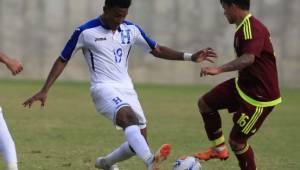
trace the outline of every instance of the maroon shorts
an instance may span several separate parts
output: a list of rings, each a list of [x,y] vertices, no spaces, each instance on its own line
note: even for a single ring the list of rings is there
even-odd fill
[[[252,135],[256,133],[268,115],[273,109],[275,107],[257,107],[250,104],[243,100],[239,95],[235,87],[235,79],[230,79],[220,84],[204,95],[202,98],[209,107],[214,110],[218,110],[227,109],[229,113],[233,113],[233,122],[234,124],[230,134],[230,138],[236,142],[245,143]]]

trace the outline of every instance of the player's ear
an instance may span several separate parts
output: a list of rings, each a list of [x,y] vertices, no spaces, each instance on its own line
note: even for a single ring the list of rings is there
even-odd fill
[[[103,8],[103,12],[106,13],[108,12],[108,9],[105,5]]]
[[[238,8],[238,5],[234,3],[233,2],[230,6],[230,7],[235,9]]]

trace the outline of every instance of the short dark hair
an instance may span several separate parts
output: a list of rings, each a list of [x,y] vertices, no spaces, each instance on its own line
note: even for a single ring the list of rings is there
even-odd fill
[[[249,10],[250,8],[250,0],[220,0],[221,4],[223,3],[229,5],[235,4],[241,8],[241,9],[245,10]]]
[[[131,4],[131,0],[105,0],[105,6],[109,8],[117,7],[124,8],[129,8]]]

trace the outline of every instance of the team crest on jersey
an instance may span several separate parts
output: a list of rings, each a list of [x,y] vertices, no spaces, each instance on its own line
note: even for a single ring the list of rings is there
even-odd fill
[[[121,30],[121,36],[122,44],[130,44],[130,38],[131,40],[130,34],[130,30],[129,29],[127,30]]]

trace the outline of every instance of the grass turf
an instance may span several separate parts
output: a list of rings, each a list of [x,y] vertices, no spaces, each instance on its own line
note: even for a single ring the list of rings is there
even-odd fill
[[[88,82],[57,82],[50,91],[45,108],[40,108],[37,102],[30,110],[22,107],[21,103],[40,89],[42,81],[26,81],[18,80],[14,81],[0,80],[0,104],[3,109],[5,118],[16,144],[21,170],[95,170],[94,163],[96,157],[110,152],[124,141],[124,137],[122,131],[117,131],[111,123],[95,111],[90,95]],[[164,143],[172,144],[173,149],[169,159],[162,166],[161,170],[171,170],[173,161],[181,155],[188,155],[207,148],[209,144],[203,128],[202,120],[197,110],[196,104],[199,97],[212,87],[192,86],[152,85],[137,85],[136,88],[148,120],[148,138],[151,146],[154,150]],[[298,101],[300,97],[300,90],[294,89],[283,89],[282,94],[284,102],[275,109],[257,134],[249,141],[255,151],[258,170],[299,170],[300,146],[299,142],[300,138],[298,129],[300,118]],[[214,160],[207,162],[201,162],[204,170],[239,170],[238,165],[235,157],[231,151],[231,157],[225,162]],[[121,170],[145,170],[144,164],[135,157],[119,164]],[[222,111],[222,118],[225,134],[227,137],[232,125],[231,116],[226,111]],[[0,161],[0,169],[4,169],[3,161]]]

